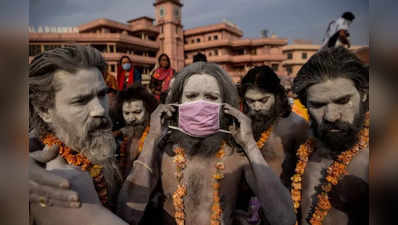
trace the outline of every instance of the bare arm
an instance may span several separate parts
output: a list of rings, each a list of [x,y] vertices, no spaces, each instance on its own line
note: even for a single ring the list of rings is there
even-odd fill
[[[145,209],[150,199],[150,197],[158,182],[160,175],[159,168],[160,170],[160,154],[157,150],[157,146],[163,131],[164,131],[164,117],[171,117],[175,109],[169,105],[159,105],[155,111],[151,114],[150,130],[146,139],[145,140],[142,152],[136,161],[134,161],[134,165],[122,188],[119,197],[119,207],[118,214],[125,220],[132,224],[138,224],[144,214]]]
[[[118,213],[123,219],[131,224],[138,224],[144,214],[145,209],[150,199],[151,194],[155,188],[159,178],[159,174],[155,150],[157,141],[155,137],[148,135],[144,143],[143,150],[139,157],[134,163],[134,165],[130,173],[126,179],[119,194],[119,208]]]
[[[224,112],[234,117],[238,122],[239,128],[233,127],[231,132],[235,140],[244,150],[248,159],[248,163],[244,169],[245,177],[250,187],[261,202],[263,211],[269,222],[273,225],[292,225],[296,223],[296,218],[293,207],[293,203],[288,190],[283,185],[277,176],[267,164],[259,150],[253,136],[250,119],[237,109],[225,103],[224,108]]]
[[[279,178],[267,164],[257,147],[256,143],[254,139],[243,149],[247,153],[247,157],[249,162],[244,171],[245,177],[250,187],[261,202],[263,211],[267,219],[272,225],[276,224],[285,225],[292,225],[295,223],[296,219],[293,208],[293,204],[289,192],[281,182]]]

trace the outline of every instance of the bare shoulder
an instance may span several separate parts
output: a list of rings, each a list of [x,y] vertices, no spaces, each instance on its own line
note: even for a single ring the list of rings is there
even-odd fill
[[[289,116],[285,118],[281,118],[278,122],[278,123],[275,129],[278,135],[283,136],[287,136],[300,137],[304,138],[308,137],[309,131],[309,124],[305,119],[293,112],[291,112]]]
[[[350,164],[347,169],[350,175],[351,174],[357,176],[366,181],[368,181],[369,165],[369,148],[365,148],[367,149],[364,149],[356,155]]]

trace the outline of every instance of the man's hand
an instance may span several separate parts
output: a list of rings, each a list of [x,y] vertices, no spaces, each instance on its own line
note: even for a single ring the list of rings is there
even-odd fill
[[[150,135],[155,138],[157,138],[161,136],[163,128],[164,123],[166,118],[171,118],[176,109],[171,105],[160,104],[156,109],[151,115],[150,126],[150,130],[148,135]]]
[[[68,180],[62,177],[47,171],[39,166],[36,162],[47,163],[54,159],[58,156],[58,146],[55,145],[51,147],[46,146],[43,150],[30,153],[29,180],[29,199],[30,203],[35,203],[39,204],[43,207],[51,206],[66,207],[76,208],[80,207],[79,197],[77,192],[70,190],[70,184]]]
[[[239,128],[238,126],[237,128],[235,124],[230,128],[232,135],[237,143],[246,150],[250,143],[254,141],[251,124],[251,119],[248,117],[243,113],[237,109],[226,103],[223,104],[223,109],[226,114],[230,115],[235,118],[238,122],[239,124]]]

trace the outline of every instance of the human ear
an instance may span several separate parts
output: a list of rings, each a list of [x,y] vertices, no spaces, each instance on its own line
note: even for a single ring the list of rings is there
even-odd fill
[[[367,92],[363,93],[363,94],[361,98],[361,101],[364,102],[366,102],[368,98],[368,92]]]

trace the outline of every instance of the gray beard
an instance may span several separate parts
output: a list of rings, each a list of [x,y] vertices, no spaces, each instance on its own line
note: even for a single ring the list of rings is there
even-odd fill
[[[146,127],[146,125],[144,124],[140,124],[136,125],[128,125],[120,129],[121,132],[124,137],[133,138],[140,138]]]
[[[115,154],[117,145],[110,128],[100,129],[89,132],[87,126],[83,129],[84,135],[79,135],[64,119],[57,117],[55,117],[53,129],[57,137],[67,146],[73,150],[82,154],[89,159],[91,163],[103,166],[103,170],[104,176],[109,192],[111,199],[118,190],[118,186],[122,181],[121,175],[116,162]]]

